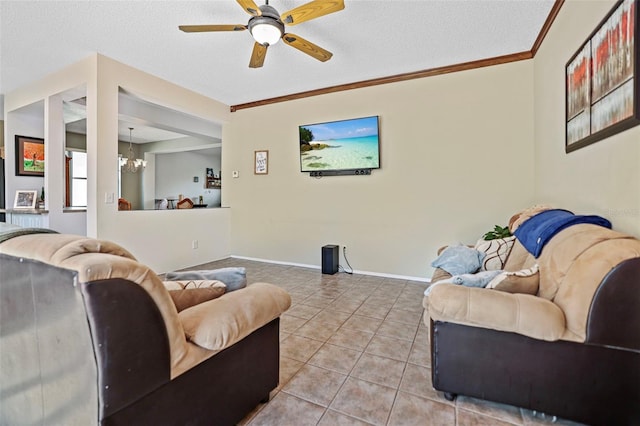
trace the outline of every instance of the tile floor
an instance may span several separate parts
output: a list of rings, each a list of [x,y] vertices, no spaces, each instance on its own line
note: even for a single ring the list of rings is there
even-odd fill
[[[450,402],[432,388],[428,339],[428,330],[423,321],[422,299],[427,283],[342,273],[324,276],[319,270],[236,259],[227,259],[197,266],[191,269],[211,269],[228,266],[245,266],[249,283],[263,281],[275,284],[287,290],[292,298],[292,306],[281,318],[281,352],[280,385],[271,394],[271,402],[257,406],[240,424],[251,426],[273,425],[286,426],[320,425],[325,426],[354,425],[490,425],[494,426],[551,424],[551,417],[534,416],[532,411],[462,396]],[[555,424],[574,425],[578,423],[558,419]]]

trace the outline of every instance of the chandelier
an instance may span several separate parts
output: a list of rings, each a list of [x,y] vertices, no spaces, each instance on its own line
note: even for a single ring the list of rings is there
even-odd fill
[[[132,147],[132,132],[133,128],[129,126],[130,136],[128,154],[126,158],[122,157],[119,158],[119,162],[120,166],[123,170],[131,173],[135,173],[142,168],[142,169],[146,168],[147,161],[141,159],[135,158],[134,151]]]

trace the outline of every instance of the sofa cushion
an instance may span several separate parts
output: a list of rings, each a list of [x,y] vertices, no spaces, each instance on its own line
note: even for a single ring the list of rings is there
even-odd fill
[[[562,310],[552,302],[532,295],[524,294],[515,294],[478,288],[467,287],[450,284],[438,284],[433,288],[429,297],[425,297],[423,302],[432,320],[482,327],[502,331],[518,333],[530,337],[550,341],[558,340],[563,336],[565,329],[565,319]]]
[[[507,259],[514,244],[515,240],[515,236],[511,236],[511,237],[489,240],[480,239],[475,245],[475,249],[485,254],[481,264],[480,271],[495,270],[503,270]]]
[[[591,224],[578,224],[567,228],[561,231],[552,238],[543,249],[538,260],[540,268],[540,283],[539,296],[553,301],[559,288],[566,282],[566,277],[575,266],[575,261],[590,248],[608,240],[616,240],[633,239],[633,237],[599,226]],[[606,271],[600,271],[598,277],[594,275],[590,280],[599,284]]]
[[[486,288],[513,293],[519,293],[535,295],[537,294],[539,286],[539,270],[538,265],[534,265],[533,267],[514,272],[504,271],[497,276],[487,284]]]
[[[435,268],[440,268],[453,275],[458,275],[476,272],[480,267],[485,254],[473,248],[462,245],[454,245],[446,248],[430,265]]]
[[[435,268],[434,272],[430,280],[430,283],[433,284],[440,281],[445,280],[446,280],[452,277],[452,275],[446,271],[440,268]]]
[[[219,298],[202,303],[185,310],[178,314],[188,340],[203,348],[211,350],[221,350],[234,344],[254,331],[278,317],[291,306],[291,297],[286,291],[274,285],[266,283],[255,283],[245,288],[228,294]]]
[[[506,271],[516,271],[529,268],[536,264],[537,260],[526,249],[516,238],[506,261],[503,269]]]

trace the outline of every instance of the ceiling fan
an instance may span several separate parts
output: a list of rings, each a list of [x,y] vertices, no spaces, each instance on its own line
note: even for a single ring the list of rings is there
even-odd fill
[[[249,65],[252,68],[258,68],[263,66],[268,47],[275,44],[281,39],[287,44],[323,62],[328,60],[332,57],[332,53],[292,33],[285,33],[285,25],[294,25],[320,17],[344,9],[344,0],[315,0],[288,11],[280,15],[275,8],[269,5],[267,0],[264,5],[259,6],[252,0],[236,0],[246,12],[252,15],[247,25],[182,25],[178,28],[185,32],[243,31],[249,29],[255,41]]]

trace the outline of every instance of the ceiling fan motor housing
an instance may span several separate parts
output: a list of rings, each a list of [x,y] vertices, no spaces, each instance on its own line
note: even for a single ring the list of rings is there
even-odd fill
[[[284,29],[285,25],[281,20],[279,15],[276,9],[269,5],[265,4],[260,6],[259,7],[261,11],[261,16],[257,16],[253,17],[249,20],[248,27],[249,30],[255,39],[255,36],[253,31],[255,27],[262,25],[267,25],[279,29],[280,35],[284,34]]]

